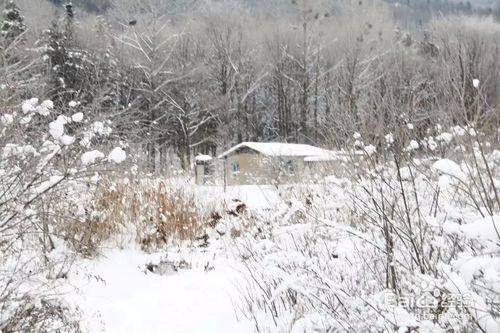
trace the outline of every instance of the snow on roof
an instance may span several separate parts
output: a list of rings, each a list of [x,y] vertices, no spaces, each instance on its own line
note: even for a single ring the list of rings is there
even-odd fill
[[[290,156],[301,157],[323,155],[329,153],[330,151],[320,148],[309,145],[303,144],[278,143],[274,142],[265,143],[259,142],[243,142],[233,147],[220,155],[218,158],[223,158],[244,147],[249,148],[267,156]]]
[[[347,160],[347,156],[344,154],[339,153],[335,152],[330,152],[332,153],[320,154],[322,155],[309,156],[305,157],[304,160],[306,162],[326,162],[330,161]]]
[[[304,160],[306,162],[317,162],[340,161],[348,161],[350,157],[356,156],[360,156],[364,155],[364,152],[359,150],[353,151],[348,152],[348,151],[341,150],[337,151],[325,150],[322,154],[309,156],[305,157]]]
[[[213,160],[212,159],[212,157],[208,155],[207,155],[200,154],[196,156],[195,159],[197,161],[205,162]]]

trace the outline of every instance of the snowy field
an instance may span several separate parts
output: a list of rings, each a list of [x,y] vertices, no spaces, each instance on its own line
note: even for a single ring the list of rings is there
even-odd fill
[[[133,244],[129,244],[125,249],[107,249],[95,260],[85,260],[76,262],[70,274],[71,287],[65,297],[66,301],[82,310],[84,320],[81,324],[92,332],[170,332],[174,333],[209,332],[253,332],[255,329],[253,324],[239,312],[241,297],[239,286],[246,282],[244,277],[245,267],[234,256],[233,249],[221,240],[207,249],[193,248],[176,248],[160,253],[147,254]],[[228,187],[224,193],[222,186],[204,186],[196,187],[197,198],[215,198],[231,204],[235,198],[248,204],[249,208],[267,211],[280,202],[279,195],[275,187],[271,186],[244,185]],[[191,267],[177,271],[169,270],[164,274],[156,274],[147,269],[147,264],[160,262],[163,258],[182,260],[189,263]]]
[[[237,263],[210,253],[191,253],[186,256],[187,260],[197,259],[192,268],[162,275],[155,274],[146,269],[147,264],[158,259],[159,255],[148,255],[138,250],[127,249],[105,251],[101,258],[95,261],[80,263],[75,270],[72,282],[77,289],[66,296],[67,300],[79,306],[84,315],[85,320],[84,324],[92,332],[171,332],[175,333],[206,332],[252,332],[252,324],[245,320],[238,320],[234,305],[239,299],[235,284],[241,279]],[[212,267],[209,271],[204,270],[206,263]]]

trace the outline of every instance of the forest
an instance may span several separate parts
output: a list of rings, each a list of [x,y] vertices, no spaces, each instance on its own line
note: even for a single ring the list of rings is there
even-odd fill
[[[412,122],[422,134],[433,122],[461,123],[469,121],[479,107],[486,118],[498,103],[499,85],[498,61],[499,29],[493,14],[499,12],[494,3],[484,2],[486,7],[448,1],[409,1],[405,3],[374,1],[236,1],[116,1],[75,1],[75,5],[37,0],[38,4],[24,0],[4,13],[3,31],[14,25],[5,39],[4,67],[15,67],[4,80],[8,86],[16,86],[15,94],[4,88],[4,100],[13,105],[32,94],[52,99],[57,106],[65,108],[71,100],[80,103],[83,112],[93,114],[116,125],[115,139],[129,142],[131,151],[144,152],[138,159],[153,172],[168,165],[187,167],[196,153],[212,154],[243,141],[275,141],[307,143],[341,148],[348,132],[357,131],[368,135],[371,141],[381,144],[384,133],[392,131],[397,122]],[[485,98],[477,101],[472,78],[482,80]],[[477,16],[462,19],[460,15],[473,13]]]

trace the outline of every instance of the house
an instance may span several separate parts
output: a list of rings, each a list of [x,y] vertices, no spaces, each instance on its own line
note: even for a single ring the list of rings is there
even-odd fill
[[[315,161],[306,161],[306,158],[316,158],[320,161],[331,160],[336,154],[335,152],[304,144],[275,143],[275,142],[264,143],[260,142],[243,142],[233,147],[220,155],[218,159],[223,159],[224,177],[224,185],[260,184],[281,183],[293,182],[304,177],[308,174],[309,165]]]

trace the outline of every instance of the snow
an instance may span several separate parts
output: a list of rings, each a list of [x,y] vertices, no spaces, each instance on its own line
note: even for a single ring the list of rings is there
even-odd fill
[[[445,132],[443,133],[442,133],[436,137],[436,140],[443,142],[447,144],[449,144],[453,139],[453,135],[449,133]]]
[[[304,158],[305,163],[306,162],[316,162],[339,161],[347,161],[350,156],[363,156],[365,152],[358,150],[349,152],[343,151],[326,151],[323,153],[319,155],[313,156],[308,156]]]
[[[73,136],[66,135],[62,135],[59,139],[59,142],[64,145],[67,146],[68,146],[74,143],[75,139]]]
[[[392,145],[390,144],[394,143],[394,137],[392,133],[387,133],[389,134],[385,135],[385,140],[388,145]]]
[[[453,222],[447,222],[443,224],[443,228],[447,233],[454,234],[463,234],[466,238],[473,239],[493,240],[497,240],[500,236],[500,215],[497,216],[481,218],[474,222],[463,225],[458,224]]]
[[[214,198],[218,197],[222,200],[229,203],[233,203],[237,200],[245,203],[250,209],[268,209],[275,208],[279,203],[281,201],[280,196],[275,187],[270,185],[240,185],[238,186],[227,186],[226,190],[224,193],[221,188],[217,186],[197,186],[196,191],[196,196],[201,200],[207,200],[204,198]],[[282,189],[286,191],[286,186]]]
[[[414,171],[412,167],[407,166],[405,167],[400,168],[400,175],[401,179],[407,181],[411,181],[415,174],[415,169]]]
[[[103,135],[107,135],[111,134],[112,131],[110,127],[105,125],[104,123],[100,121],[97,121],[92,124],[92,131],[96,134]]]
[[[3,114],[0,119],[1,123],[5,126],[7,126],[13,123],[14,119],[13,115],[11,114]]]
[[[44,116],[48,116],[49,115],[51,110],[53,110],[54,106],[53,102],[50,100],[45,100],[41,103],[39,105],[39,99],[37,98],[32,98],[28,100],[26,100],[23,102],[21,107],[24,114],[33,113],[37,113],[40,115]]]
[[[447,159],[440,159],[433,164],[432,167],[434,169],[445,175],[447,175],[460,180],[464,182],[467,180],[467,175],[463,172],[458,164],[451,160]]]
[[[109,153],[108,157],[108,161],[113,162],[117,164],[122,163],[126,158],[126,153],[122,148],[118,147],[116,147]]]
[[[36,188],[35,189],[35,194],[39,194],[44,192],[48,190],[50,188],[56,185],[61,182],[64,178],[63,176],[51,176],[49,179],[49,180],[43,182]]]
[[[22,145],[12,144],[10,143],[5,145],[3,149],[2,157],[7,158],[13,156],[15,156],[36,155],[37,153],[36,149],[33,146],[29,145]]]
[[[375,152],[376,154],[376,147],[372,145],[367,145],[369,146],[364,147],[364,150],[368,156],[370,156],[374,154]]]
[[[462,127],[457,125],[458,126],[453,127],[452,130],[455,135],[460,136],[464,136],[466,132]]]
[[[38,103],[38,98],[31,98],[31,99],[24,101],[22,105],[22,109],[23,113],[27,114],[27,113],[36,111],[36,106]]]
[[[264,155],[269,156],[291,156],[298,157],[315,156],[324,154],[330,152],[324,149],[304,144],[297,144],[281,143],[271,142],[267,143],[257,142],[244,142],[237,145],[232,148],[221,154],[218,158],[223,158],[233,153],[242,148],[248,148],[256,151]]]
[[[411,151],[419,149],[419,143],[415,140],[411,140],[409,144],[406,149],[407,151]]]
[[[47,109],[52,110],[54,107],[54,103],[50,100],[45,100],[39,105]]]
[[[59,140],[64,134],[64,127],[65,123],[64,118],[60,117],[57,118],[57,119],[49,124],[49,132],[52,137],[57,140]]]
[[[397,332],[405,332],[410,330],[407,328],[414,327],[418,327],[418,323],[413,315],[409,314],[407,310],[401,307],[396,307],[391,311],[393,312],[389,313],[388,319],[392,322],[401,329]]]
[[[211,156],[207,155],[199,154],[201,155],[197,155],[195,158],[196,161],[205,162],[211,161],[213,158]]]
[[[73,114],[71,117],[72,121],[75,122],[79,122],[83,121],[84,116],[82,112],[80,112]]]
[[[86,315],[83,324],[92,332],[120,333],[125,332],[149,332],[190,333],[253,332],[251,322],[238,320],[235,313],[234,304],[239,295],[234,283],[241,278],[233,263],[223,258],[213,260],[213,253],[202,254],[194,253],[188,255],[193,258],[193,268],[165,275],[158,275],[145,270],[145,265],[158,260],[158,255],[150,255],[134,249],[109,250],[98,260],[84,262],[70,277],[71,283],[78,288],[65,297],[68,302],[78,305]],[[213,269],[206,272],[204,268],[209,262]]]
[[[26,125],[30,123],[32,119],[31,115],[21,118],[20,122],[19,123],[23,125]]]
[[[81,159],[81,161],[84,166],[96,163],[97,160],[102,159],[106,156],[101,152],[97,150],[93,150],[82,154]]]
[[[343,154],[329,153],[331,154],[325,154],[314,156],[309,156],[304,158],[305,163],[306,162],[324,162],[342,160],[346,160],[347,156]]]
[[[434,138],[430,137],[429,137],[427,141],[427,147],[430,149],[428,150],[435,151],[433,150],[437,149],[438,145],[437,144],[434,140]]]

